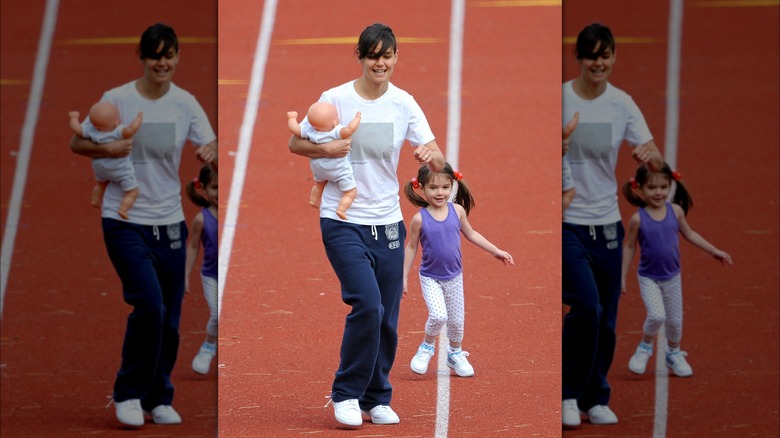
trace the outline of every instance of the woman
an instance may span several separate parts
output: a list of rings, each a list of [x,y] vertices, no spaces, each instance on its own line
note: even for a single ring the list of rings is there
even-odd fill
[[[182,417],[172,408],[173,390],[170,375],[175,363],[179,342],[179,324],[184,290],[187,231],[181,204],[181,189],[178,172],[183,146],[187,140],[198,146],[194,154],[202,161],[216,164],[217,148],[216,136],[204,111],[193,96],[171,82],[179,60],[179,48],[176,34],[170,26],[159,23],[148,28],[141,36],[138,53],[144,67],[144,76],[106,92],[101,99],[117,106],[124,123],[128,123],[141,111],[145,117],[140,129],[132,139],[99,145],[77,136],[72,139],[71,147],[74,152],[91,158],[131,156],[139,188],[138,200],[129,211],[127,221],[116,214],[123,192],[118,184],[110,183],[106,189],[102,206],[102,229],[108,254],[122,282],[124,301],[134,308],[128,318],[122,353],[122,361],[114,386],[113,396],[117,418],[124,425],[138,427],[144,424],[143,411],[149,411],[156,424],[180,424]]]
[[[407,139],[414,147],[413,155],[419,163],[426,164],[436,173],[444,167],[444,160],[421,108],[409,94],[393,85],[390,81],[398,55],[395,37],[390,27],[377,23],[367,27],[361,34],[354,52],[362,67],[362,77],[324,92],[320,99],[336,106],[341,119],[348,119],[361,112],[361,124],[350,140],[340,140],[318,145],[292,135],[289,142],[290,152],[310,158],[336,158],[349,154],[357,186],[357,196],[349,211],[348,221],[340,219],[336,212],[341,192],[335,184],[328,184],[324,190],[320,207],[321,233],[327,256],[341,284],[342,300],[353,308],[346,320],[340,355],[340,364],[333,383],[331,396],[337,421],[348,426],[362,425],[361,410],[366,411],[374,424],[394,424],[400,421],[397,414],[389,407],[393,390],[387,378],[394,362],[397,343],[397,326],[402,288],[405,230],[399,200],[399,186],[396,173],[402,146]]]
[[[635,160],[658,170],[663,164],[663,158],[655,144],[643,116],[631,97],[608,82],[616,58],[615,41],[608,27],[595,23],[582,30],[577,39],[575,52],[581,71],[580,77],[563,84],[563,124],[570,120],[579,112],[579,124],[569,138],[568,153],[576,193],[570,205],[564,212],[562,234],[563,303],[571,307],[564,319],[563,336],[563,398],[562,421],[566,428],[580,425],[580,410],[586,412],[592,424],[615,424],[619,420],[609,407],[610,388],[607,379],[614,352],[616,337],[615,331],[621,282],[622,246],[624,232],[618,207],[615,171],[619,147],[625,139],[634,148],[632,154]]]

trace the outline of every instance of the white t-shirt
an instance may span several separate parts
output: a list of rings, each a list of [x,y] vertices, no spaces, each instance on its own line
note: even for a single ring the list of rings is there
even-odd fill
[[[396,173],[402,146],[406,140],[414,147],[426,144],[435,139],[423,112],[412,96],[390,83],[387,91],[377,100],[366,100],[359,96],[354,87],[354,80],[323,93],[319,101],[328,101],[336,107],[341,120],[352,119],[357,112],[361,111],[361,123],[352,137],[350,159],[358,189],[356,198],[349,210],[348,222],[364,225],[384,225],[398,222],[403,219],[399,201],[399,185]],[[320,211],[321,217],[342,220],[334,213],[343,192],[335,185],[328,183],[323,192]]]
[[[133,148],[130,156],[132,160],[139,189],[139,195],[133,206],[128,212],[129,222],[145,225],[164,225],[176,223],[185,220],[181,204],[181,185],[178,173],[183,146],[187,140],[197,146],[205,145],[215,140],[216,136],[204,111],[193,95],[173,84],[164,96],[156,100],[145,99],[136,89],[135,80],[104,93],[101,101],[111,102],[118,108],[123,124],[130,124],[139,112],[143,112],[143,122],[139,130],[133,137]],[[120,187],[112,181],[105,191],[102,207],[102,217],[123,220],[116,213],[124,193]]]
[[[594,100],[587,100],[577,96],[572,87],[572,80],[563,84],[563,101],[562,124],[571,119],[576,111],[580,113],[579,124],[571,136],[567,155],[571,168],[576,194],[569,207],[564,212],[563,222],[581,225],[603,225],[621,221],[617,193],[618,188],[615,173],[619,148],[625,139],[632,147],[643,144],[653,139],[642,113],[629,95],[608,83],[605,92]]]

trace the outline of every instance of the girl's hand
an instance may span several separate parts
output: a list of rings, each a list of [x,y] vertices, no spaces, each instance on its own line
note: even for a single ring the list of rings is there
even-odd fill
[[[428,164],[433,158],[433,152],[429,148],[424,145],[416,147],[413,153],[414,157],[419,164]]]
[[[730,255],[725,252],[720,250],[716,250],[713,254],[713,257],[718,260],[723,264],[733,265],[732,259],[731,259]]]
[[[507,265],[507,263],[512,266],[514,266],[514,262],[512,256],[508,252],[500,250],[498,250],[494,255],[494,257],[498,259],[504,263],[504,265]]]

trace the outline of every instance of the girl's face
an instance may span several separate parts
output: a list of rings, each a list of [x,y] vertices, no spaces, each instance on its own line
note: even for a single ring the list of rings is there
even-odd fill
[[[658,173],[650,174],[645,184],[641,186],[641,192],[646,203],[653,208],[659,208],[666,204],[671,188],[671,181],[666,175]]]
[[[435,207],[442,207],[447,205],[453,188],[452,180],[447,176],[443,174],[432,174],[428,181],[423,187],[423,195],[429,204]]]
[[[175,72],[179,59],[179,53],[172,47],[158,59],[148,58],[143,59],[145,77],[152,83],[162,85],[166,83],[170,83]],[[159,50],[163,50],[164,42],[160,42]]]
[[[218,205],[218,181],[217,174],[214,174],[209,184],[205,187],[205,191],[208,201],[216,208]]]
[[[374,56],[367,56],[360,60],[363,71],[363,78],[369,83],[380,85],[388,83],[392,74],[398,58],[397,51],[394,51],[392,47],[385,50],[383,50],[380,43],[374,51]],[[380,54],[377,59],[371,59]]]
[[[593,56],[583,57],[578,60],[580,64],[582,77],[589,83],[595,85],[601,85],[606,84],[611,73],[616,59],[616,55],[613,48],[609,48],[595,58]],[[593,53],[599,53],[601,43],[597,43]]]

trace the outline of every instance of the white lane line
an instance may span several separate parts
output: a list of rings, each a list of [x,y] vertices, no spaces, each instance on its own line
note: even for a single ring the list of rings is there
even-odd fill
[[[465,0],[452,0],[451,8],[450,37],[448,88],[448,118],[446,154],[445,158],[454,169],[458,169],[460,127],[461,123],[461,99],[464,25],[465,19]],[[437,402],[435,438],[446,438],[448,434],[449,406],[450,402],[450,373],[446,361],[449,342],[442,329],[439,339],[439,352],[437,362]]]
[[[275,18],[277,2],[276,0],[265,0],[264,6],[249,88],[248,95],[241,127],[238,145],[223,232],[220,244],[218,268],[218,308],[221,313],[225,283],[227,279],[229,263],[232,250],[232,245],[236,230],[242,194],[253,133],[253,129],[255,125],[264,76]]]
[[[679,119],[679,94],[683,16],[683,0],[670,0],[668,37],[666,108],[666,126],[664,148],[664,158],[672,169],[677,169],[677,162]],[[665,363],[665,354],[667,341],[665,337],[665,331],[662,327],[657,338],[656,353],[656,371],[654,421],[653,438],[662,438],[666,436],[668,409],[668,373]]]
[[[37,123],[51,49],[56,22],[59,0],[47,0],[33,74],[29,98],[22,130],[12,189],[0,253],[0,319],[3,315],[4,301],[16,235],[19,225],[20,212],[32,150],[34,135]]]

